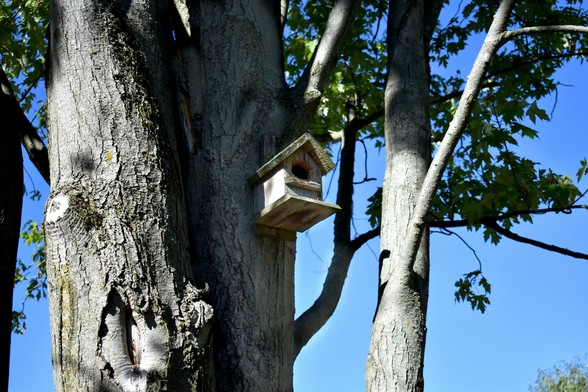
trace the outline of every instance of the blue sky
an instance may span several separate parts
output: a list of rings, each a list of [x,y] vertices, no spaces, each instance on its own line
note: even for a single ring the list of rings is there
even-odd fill
[[[433,234],[431,246],[431,285],[427,326],[428,330],[425,366],[426,391],[469,392],[496,391],[525,391],[535,378],[537,369],[551,367],[559,361],[583,357],[588,353],[588,312],[584,303],[588,297],[588,261],[573,259],[505,239],[497,246],[484,243],[481,233],[457,231],[476,251],[483,264],[484,274],[492,285],[491,305],[485,314],[473,312],[467,304],[455,303],[453,283],[462,275],[477,268],[477,262],[471,251],[457,238]],[[359,251],[354,258],[338,309],[328,323],[301,352],[294,369],[295,390],[301,392],[364,391],[364,372],[377,291],[377,266],[378,240],[373,240]],[[519,152],[548,168],[575,176],[580,159],[588,157],[588,74],[586,66],[575,62],[559,71],[559,80],[570,87],[561,87],[553,122],[539,125],[540,139],[522,143]],[[10,392],[53,392],[50,356],[50,340],[47,301],[27,302],[27,330],[25,335],[13,335]],[[304,234],[299,234],[296,267],[296,313],[304,311],[318,295],[332,255],[332,221],[325,221]],[[517,233],[587,253],[588,211],[577,211],[570,215],[553,215],[537,217],[534,225],[522,225],[513,229]],[[355,225],[360,233],[367,228],[360,201],[372,195],[376,182],[358,187]],[[383,154],[372,151],[370,155],[370,177],[382,178]],[[43,204],[26,201],[24,220],[42,218]],[[47,197],[48,190],[29,164],[27,168],[33,182],[27,179],[27,187],[34,185]],[[22,300],[24,288],[21,284],[16,290],[14,304],[17,309]],[[20,257],[27,260],[31,251],[22,245]],[[363,178],[363,163],[359,158],[358,177]],[[588,179],[579,188],[588,188]],[[334,200],[334,189],[328,197]]]
[[[477,262],[471,251],[456,237],[431,234],[431,282],[427,326],[428,330],[425,360],[425,389],[434,392],[488,392],[525,391],[535,379],[538,368],[549,368],[561,361],[584,357],[588,352],[588,312],[584,303],[588,297],[588,262],[560,255],[505,239],[497,246],[485,243],[481,234],[463,229],[457,231],[476,252],[483,264],[484,274],[492,285],[491,304],[486,313],[473,312],[468,304],[454,302],[454,283],[463,274],[477,269]],[[295,367],[295,391],[360,391],[365,389],[364,373],[376,296],[378,242],[374,239],[370,244],[374,252],[364,248],[354,258],[340,305],[333,317],[301,353]],[[530,159],[563,174],[569,174],[574,178],[581,159],[588,156],[588,71],[576,61],[559,71],[559,80],[574,87],[561,87],[553,122],[539,125],[540,135],[538,140],[521,143],[520,152]],[[319,248],[331,227],[325,223],[311,229],[309,236],[299,235],[296,283],[297,309],[301,311],[313,302],[322,285],[332,250],[329,246]],[[556,214],[536,217],[533,225],[521,225],[512,229],[517,233],[582,252],[587,252],[588,211],[577,211],[570,215]],[[382,155],[373,161],[371,175],[381,179]],[[312,243],[318,256],[308,251],[308,242]],[[579,188],[588,189],[588,184],[585,179]]]

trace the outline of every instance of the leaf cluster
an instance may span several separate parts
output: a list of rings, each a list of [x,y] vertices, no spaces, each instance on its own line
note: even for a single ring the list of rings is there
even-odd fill
[[[383,87],[385,83],[386,60],[385,51],[385,35],[387,0],[369,0],[363,2],[346,40],[340,59],[332,75],[328,86],[323,94],[320,107],[310,126],[311,132],[317,135],[341,131],[352,118],[363,118],[380,109],[383,102]],[[299,79],[319,40],[334,1],[317,2],[294,0],[290,4],[284,40],[286,64],[286,76],[289,83],[293,85]],[[378,120],[368,125],[360,131],[370,137],[383,136],[382,122]]]
[[[44,100],[37,100],[36,89],[43,80],[46,63],[45,55],[48,43],[47,36],[49,15],[48,10],[48,1],[42,0],[0,0],[0,63],[12,84],[15,95],[25,113],[31,113],[36,108],[35,117],[43,133],[45,128],[46,108]]]
[[[538,392],[558,392],[562,391],[569,392],[585,392],[588,388],[588,366],[578,360],[572,362],[559,364],[550,369],[544,370],[539,370],[536,381],[529,387],[529,391]]]
[[[455,300],[458,302],[469,302],[473,310],[478,310],[482,313],[486,312],[486,308],[490,303],[489,296],[491,293],[491,285],[483,275],[480,269],[463,275],[464,276],[454,283],[456,288],[455,295]],[[483,293],[479,293],[479,289],[483,289]]]
[[[554,73],[573,57],[583,59],[588,52],[588,40],[580,35],[552,34],[521,36],[505,47],[494,60],[474,110],[465,134],[441,183],[432,213],[438,219],[454,220],[458,218],[467,220],[470,228],[480,229],[480,219],[517,211],[530,211],[545,207],[564,207],[575,203],[582,194],[569,175],[556,173],[518,154],[516,147],[521,140],[538,138],[535,126],[540,122],[549,121],[551,116],[543,106],[547,98],[556,97],[559,86]],[[448,72],[449,60],[461,54],[467,47],[467,42],[487,30],[496,7],[488,7],[488,2],[472,1],[450,19],[446,26],[438,29],[431,46],[431,58],[437,72],[431,76],[433,143],[440,141],[459,103],[459,94],[465,83],[459,71]],[[510,28],[559,24],[588,24],[588,12],[577,6],[579,2],[570,1],[565,4],[553,1],[521,1],[515,7]],[[506,229],[521,221],[533,221],[528,213],[503,221]],[[485,229],[484,238],[498,244],[500,236],[491,229]]]
[[[15,285],[22,282],[26,282],[25,297],[20,311],[13,310],[12,315],[12,330],[16,333],[22,334],[26,329],[26,325],[25,304],[28,299],[37,299],[46,298],[47,292],[46,259],[43,229],[37,222],[30,220],[24,226],[20,236],[26,246],[33,247],[33,253],[30,262],[25,264],[21,259],[17,261],[14,283]]]

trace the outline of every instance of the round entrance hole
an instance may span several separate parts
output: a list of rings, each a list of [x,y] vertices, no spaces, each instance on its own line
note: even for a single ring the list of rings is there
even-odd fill
[[[309,178],[309,170],[304,166],[300,164],[296,163],[292,166],[292,174],[297,177],[301,179],[306,180]]]

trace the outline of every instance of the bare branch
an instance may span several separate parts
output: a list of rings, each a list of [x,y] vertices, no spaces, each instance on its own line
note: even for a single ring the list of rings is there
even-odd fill
[[[448,100],[460,97],[463,95],[463,90],[459,90],[461,91],[455,91],[451,93],[447,94],[443,96],[437,96],[437,97],[430,100],[430,104],[434,105],[437,104],[444,102]],[[481,89],[487,88],[496,87],[500,86],[500,83],[494,82],[489,82],[482,84]]]
[[[488,227],[493,229],[500,234],[506,237],[515,241],[532,245],[537,247],[564,255],[576,258],[588,260],[588,254],[573,251],[557,246],[544,243],[543,242],[524,237],[514,233],[513,232],[502,227],[494,220],[484,220],[480,222]]]
[[[427,226],[428,221],[427,216],[430,209],[437,186],[457,144],[469,120],[475,102],[493,58],[503,43],[502,38],[506,29],[510,12],[514,4],[514,0],[502,0],[479,53],[469,74],[461,100],[455,115],[434,158],[423,182],[409,230],[404,252],[411,271],[414,264],[423,231]]]
[[[338,0],[334,5],[331,11],[323,34],[316,48],[300,79],[293,90],[293,96],[295,111],[290,128],[296,131],[304,131],[311,115],[315,112],[327,83],[341,53],[346,35],[353,21],[360,0]]]
[[[588,34],[588,26],[566,25],[554,25],[552,26],[539,26],[527,27],[514,30],[507,31],[502,35],[502,39],[501,43],[502,45],[508,41],[516,37],[523,35],[541,34],[550,33],[573,33]]]
[[[525,66],[530,64],[534,64],[541,61],[548,60],[556,60],[577,57],[584,56],[588,55],[588,52],[584,51],[578,51],[580,52],[562,53],[550,53],[539,56],[525,58],[523,61],[513,64],[509,67],[499,69],[493,72],[489,72],[488,77],[492,77],[501,75],[521,68]]]
[[[280,0],[280,19],[282,31],[283,31],[287,21],[287,17],[289,6],[289,0]]]
[[[27,118],[15,97],[7,77],[2,68],[0,66],[0,83],[2,86],[2,91],[6,98],[7,111],[10,112],[14,127],[19,133],[21,142],[28,154],[29,158],[42,176],[45,181],[49,184],[49,164],[47,148],[38,134],[36,129]],[[5,119],[2,121],[12,122]]]
[[[294,356],[296,357],[302,348],[324,325],[334,312],[339,301],[352,257],[357,249],[350,246],[350,238],[352,211],[353,185],[356,139],[356,134],[353,130],[347,129],[344,136],[341,157],[337,197],[337,204],[343,209],[335,216],[334,229],[334,254],[321,293],[312,306],[308,309],[294,322]]]
[[[496,70],[493,72],[488,72],[486,79],[505,74],[519,69],[527,65],[534,64],[540,61],[549,60],[556,60],[583,56],[587,56],[588,52],[582,51],[577,52],[552,54],[551,53],[530,58],[525,58],[525,60],[514,64],[508,67]],[[458,90],[442,96],[436,96],[435,98],[431,98],[430,103],[433,104],[438,104],[454,98],[458,98],[463,94],[463,90]],[[497,82],[485,82],[481,87],[481,89],[497,87],[501,84]]]
[[[477,261],[479,266],[478,271],[482,271],[482,263],[480,259],[477,254],[476,250],[461,236],[455,232],[447,229],[445,228],[440,228],[440,230],[435,232],[441,234],[448,236],[452,236],[453,235],[457,237],[473,254]]]
[[[357,250],[366,243],[370,240],[379,236],[380,234],[381,228],[382,227],[378,226],[377,227],[354,238],[350,243],[351,248],[356,251]]]

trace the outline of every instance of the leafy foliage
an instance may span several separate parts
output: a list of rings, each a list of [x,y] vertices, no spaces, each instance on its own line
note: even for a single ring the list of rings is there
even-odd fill
[[[374,228],[380,225],[380,221],[382,208],[382,187],[378,187],[375,194],[368,198],[368,205],[366,211],[366,215],[368,216],[368,220],[372,228]]]
[[[533,139],[538,136],[534,126],[541,121],[550,121],[550,116],[543,106],[545,99],[557,93],[558,84],[554,77],[555,71],[572,58],[583,58],[588,52],[588,41],[585,37],[560,34],[545,34],[521,37],[505,47],[495,59],[475,108],[465,136],[457,149],[441,184],[433,211],[435,217],[449,220],[466,219],[470,228],[480,229],[480,218],[521,211],[521,215],[503,221],[505,229],[523,221],[532,222],[532,217],[526,212],[541,208],[569,206],[577,201],[582,194],[569,175],[559,174],[519,155],[516,147],[523,138]],[[489,7],[487,2],[472,1],[450,19],[446,26],[438,29],[431,45],[431,57],[437,71],[432,78],[432,121],[434,141],[440,140],[458,104],[459,92],[465,83],[459,71],[448,72],[449,60],[467,49],[467,40],[472,40],[489,26],[495,8]],[[544,0],[539,2],[523,1],[516,4],[510,28],[555,24],[588,24],[588,13],[577,5],[582,2],[572,1],[564,3]],[[501,237],[491,229],[484,229],[484,238],[496,244]]]
[[[483,314],[490,303],[489,296],[491,293],[491,286],[480,270],[476,270],[466,274],[455,283],[457,289],[455,293],[455,298],[457,302],[469,302],[473,310],[478,310]],[[483,289],[483,293],[479,294],[479,289]]]
[[[465,134],[441,182],[431,214],[435,221],[466,220],[469,229],[482,230],[485,240],[498,245],[502,237],[494,230],[481,224],[483,218],[509,215],[500,223],[506,229],[523,222],[532,222],[532,210],[565,207],[578,202],[583,195],[570,175],[556,172],[520,155],[517,147],[522,139],[538,139],[537,124],[549,121],[552,115],[546,106],[556,95],[560,86],[554,73],[572,59],[583,60],[588,53],[588,38],[581,35],[560,34],[522,35],[504,47],[494,60],[481,92]],[[322,104],[310,130],[318,135],[339,131],[350,124],[350,108],[359,119],[369,118],[382,109],[386,70],[384,18],[387,1],[369,0],[363,4],[331,82],[322,99]],[[480,38],[489,28],[499,1],[472,0],[467,2],[446,2],[447,16],[443,16],[430,43],[431,80],[430,89],[432,140],[433,147],[440,142],[457,108],[468,70],[461,70],[454,65],[457,58],[473,48],[477,50],[480,45]],[[317,2],[292,0],[285,40],[286,48],[286,69],[289,82],[295,84],[319,39],[333,1]],[[588,25],[588,14],[579,0],[558,1],[552,0],[526,0],[516,2],[509,28],[562,24]],[[483,311],[487,304],[486,280],[471,272],[457,282],[456,299],[470,302],[473,308]],[[375,120],[358,131],[357,139],[374,138],[378,147],[384,146],[382,117],[375,116]],[[381,188],[375,188],[365,211],[372,229],[379,226],[381,211]],[[576,176],[578,182],[588,171],[585,159]],[[476,294],[471,288],[481,287],[485,294]]]
[[[12,311],[12,328],[14,332],[23,334],[26,328],[26,316],[24,312],[25,304],[28,299],[34,299],[38,300],[46,297],[47,293],[46,259],[45,255],[44,238],[42,227],[37,222],[29,221],[24,225],[21,237],[27,246],[33,247],[33,252],[30,263],[26,264],[19,259],[16,266],[15,285],[22,282],[26,282],[26,286],[25,290],[26,294],[25,299],[22,304],[21,311]]]
[[[588,366],[577,359],[576,361],[561,364],[547,370],[539,370],[537,378],[533,385],[529,387],[529,391],[544,392],[585,392],[588,388]]]
[[[337,132],[349,124],[351,110],[355,118],[363,118],[381,109],[383,104],[383,88],[385,80],[386,61],[384,36],[387,1],[379,0],[370,0],[363,2],[349,34],[340,59],[331,77],[330,83],[323,95],[320,108],[311,125],[311,131],[315,134],[325,134],[329,132]],[[286,72],[288,81],[293,85],[300,77],[303,70],[320,38],[320,34],[326,23],[333,1],[319,2],[295,0],[291,1],[285,38]],[[360,133],[369,137],[383,136],[381,118],[361,129]]]
[[[45,54],[47,50],[47,41],[46,34],[48,27],[48,1],[40,0],[1,0],[0,5],[0,63],[12,84],[13,90],[24,112],[33,114],[42,134],[45,132],[46,109],[44,101],[36,98],[37,88],[44,78],[45,62]]]

